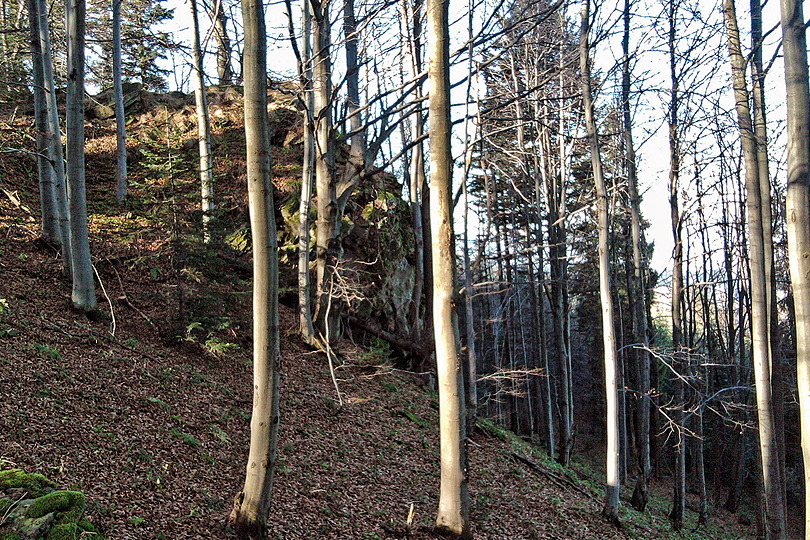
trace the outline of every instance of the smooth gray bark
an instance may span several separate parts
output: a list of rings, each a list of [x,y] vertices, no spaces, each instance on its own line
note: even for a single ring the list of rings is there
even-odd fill
[[[70,239],[73,283],[72,296],[73,305],[78,309],[89,312],[96,308],[95,290],[89,245],[85,189],[84,111],[85,39],[85,0],[66,0],[66,23],[68,46],[67,66],[68,74],[66,117],[67,145],[66,149],[67,163],[67,187],[70,221]]]
[[[231,521],[240,539],[264,539],[275,465],[279,418],[279,371],[278,256],[271,177],[269,133],[267,111],[266,33],[263,4],[258,0],[243,0],[242,5],[245,34],[244,57],[244,103],[248,192],[253,253],[253,361],[254,393],[250,445],[244,487],[236,499]]]
[[[213,157],[211,151],[211,141],[210,118],[208,110],[208,101],[203,68],[203,53],[200,42],[200,32],[196,0],[190,0],[193,25],[193,39],[192,54],[195,83],[196,81],[195,98],[198,126],[199,168],[201,187],[201,202],[203,238],[206,243],[211,240],[210,223],[213,217],[214,206],[213,187],[214,182],[213,173]]]
[[[620,524],[618,511],[620,488],[619,461],[618,394],[617,366],[609,253],[609,230],[608,197],[603,173],[603,169],[592,98],[589,40],[590,30],[590,0],[583,0],[581,12],[580,43],[580,62],[581,88],[586,129],[588,135],[597,202],[598,251],[601,315],[602,326],[606,400],[606,488],[605,503],[602,509],[602,516],[614,524]]]
[[[434,285],[433,305],[434,313],[434,328],[439,396],[441,463],[440,498],[436,524],[437,530],[459,538],[471,538],[466,470],[466,437],[462,372],[458,350],[457,324],[454,311],[455,265],[451,188],[452,168],[450,106],[448,0],[427,0],[428,51],[430,91],[429,120],[430,128],[431,224],[434,235],[432,245]]]
[[[331,51],[331,38],[329,12],[330,0],[309,0],[314,20],[313,33],[313,74],[315,149],[315,178],[317,202],[316,239],[316,302],[314,312],[314,325],[321,338],[328,342],[337,333],[337,320],[327,321],[327,312],[337,313],[337,309],[331,311],[332,277],[340,250],[338,237],[339,229],[336,184],[334,180],[335,168],[335,144],[332,123],[332,94],[330,49]],[[332,336],[328,335],[327,328],[331,330]]]
[[[312,202],[312,195],[314,163],[314,144],[313,121],[314,102],[312,84],[312,13],[308,0],[303,7],[303,42],[301,63],[299,70],[301,78],[304,109],[303,150],[302,179],[299,207],[299,250],[298,273],[299,297],[299,330],[306,343],[314,343],[314,332],[311,301],[310,254],[310,213]]]
[[[766,513],[769,537],[775,540],[782,540],[786,538],[785,510],[780,478],[780,464],[773,412],[773,402],[770,372],[770,345],[768,317],[769,306],[766,281],[763,211],[759,173],[758,152],[745,76],[746,61],[742,54],[734,0],[724,0],[723,8],[731,66],[736,110],[745,166],[746,202],[749,248],[752,347],[757,405],[760,453],[765,491]]]
[[[127,193],[127,160],[125,115],[122,82],[122,68],[121,19],[121,10],[122,0],[112,0],[113,48],[113,85],[115,108],[117,156],[116,181],[116,199],[119,204],[125,203]]]
[[[45,93],[43,59],[39,28],[40,21],[37,0],[28,0],[28,13],[30,29],[30,44],[32,61],[33,95],[35,123],[38,181],[40,197],[42,236],[47,242],[58,245],[62,242],[59,228],[60,223],[57,214],[54,181],[54,170],[51,162],[53,158],[52,151],[48,138],[48,115]]]
[[[790,273],[796,326],[795,330],[797,353],[797,375],[800,412],[801,440],[804,465],[805,493],[810,493],[810,114],[806,33],[801,0],[780,0],[787,101],[787,151],[788,178],[786,198],[786,209]],[[810,539],[810,496],[805,496],[805,538]]]

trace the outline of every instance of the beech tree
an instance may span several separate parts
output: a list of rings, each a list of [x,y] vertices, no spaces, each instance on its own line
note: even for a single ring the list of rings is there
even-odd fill
[[[801,439],[804,468],[805,494],[810,493],[810,315],[810,106],[809,99],[806,30],[801,0],[780,0],[788,116],[787,142],[788,176],[786,204],[790,273],[795,317],[795,334],[797,353],[797,377],[800,406]],[[805,495],[805,537],[810,539],[810,496]]]
[[[458,335],[456,315],[454,311],[455,269],[455,251],[453,231],[451,186],[452,166],[450,109],[448,0],[428,0],[426,4],[427,16],[430,95],[429,110],[430,180],[433,281],[433,314],[439,396],[441,456],[441,477],[439,507],[436,522],[437,530],[461,538],[472,538],[469,520],[469,498],[467,486],[466,445],[463,381],[461,363],[458,352]]]
[[[331,33],[329,12],[330,0],[307,0],[311,7],[313,19],[313,75],[315,151],[315,181],[317,200],[316,243],[316,302],[313,315],[315,327],[321,338],[328,340],[332,338],[329,333],[337,335],[337,309],[329,310],[331,291],[331,275],[337,263],[338,247],[337,193],[335,179],[335,143],[332,124]],[[331,313],[331,320],[327,320],[327,310]]]
[[[67,191],[69,204],[70,226],[70,243],[73,281],[72,298],[73,305],[78,309],[91,312],[96,306],[95,287],[91,262],[89,245],[85,187],[84,77],[85,71],[85,0],[66,0],[66,23],[68,43],[68,53],[67,60],[68,78],[66,116],[67,141],[66,145],[67,179]]]
[[[668,0],[668,45],[671,91],[668,114],[668,124],[670,159],[669,180],[670,218],[674,245],[673,254],[671,320],[672,332],[673,367],[677,370],[683,368],[685,356],[683,349],[683,327],[682,323],[683,311],[683,221],[679,201],[680,196],[681,146],[678,108],[679,104],[679,80],[676,68],[676,0]],[[676,530],[682,529],[686,499],[686,438],[684,426],[685,415],[683,409],[685,399],[684,382],[677,374],[674,380],[675,391],[674,416],[676,435],[673,507],[670,513],[670,517]]]
[[[637,439],[638,455],[638,476],[634,489],[631,502],[637,510],[644,511],[648,501],[648,482],[651,471],[650,452],[650,364],[646,301],[646,265],[642,258],[641,241],[641,216],[634,143],[633,138],[630,94],[631,84],[630,51],[629,47],[632,0],[625,0],[623,16],[624,30],[622,41],[623,58],[622,67],[621,98],[625,155],[625,167],[627,179],[631,218],[631,235],[633,259],[633,271],[631,291],[629,295],[633,325],[633,340],[641,346],[635,349],[637,377],[639,384]]]
[[[619,463],[618,396],[616,350],[608,238],[609,231],[608,198],[605,183],[600,148],[594,115],[591,82],[589,34],[590,30],[590,0],[583,0],[581,12],[580,45],[580,64],[583,106],[587,133],[590,145],[592,171],[595,184],[598,221],[598,255],[600,299],[602,315],[602,326],[606,400],[607,406],[606,433],[606,469],[607,475],[605,503],[602,510],[602,516],[615,524],[619,523],[618,509],[620,489]]]
[[[36,11],[39,21],[36,27],[39,33],[40,46],[47,117],[46,136],[49,148],[47,153],[53,174],[53,189],[59,227],[61,251],[63,262],[63,271],[67,276],[72,276],[72,259],[70,218],[68,206],[67,187],[65,164],[54,78],[54,71],[47,4],[47,0],[37,0]]]
[[[116,199],[120,205],[125,201],[127,194],[127,165],[126,132],[124,101],[122,79],[122,54],[121,31],[121,5],[124,0],[112,0],[112,38],[113,80],[116,126],[117,159],[116,178]]]
[[[270,150],[267,111],[267,84],[266,33],[263,3],[258,0],[243,0],[242,7],[245,36],[244,43],[244,99],[248,192],[253,253],[253,366],[254,394],[250,433],[250,445],[244,487],[235,500],[230,520],[239,538],[255,540],[264,538],[275,464],[279,418],[279,367],[278,260],[276,230],[271,179]]]
[[[766,511],[769,537],[780,540],[786,538],[785,510],[780,478],[780,464],[773,411],[773,404],[770,371],[770,345],[768,317],[769,306],[766,288],[765,253],[763,230],[763,201],[761,195],[757,144],[749,104],[749,96],[745,79],[745,61],[741,49],[734,0],[724,0],[723,9],[727,32],[736,110],[744,155],[750,268],[752,343],[761,457],[766,499]]]
[[[34,110],[36,138],[37,166],[39,185],[42,232],[42,237],[48,242],[58,245],[62,243],[62,237],[60,229],[61,223],[58,217],[55,189],[55,176],[52,164],[52,148],[49,143],[48,120],[44,81],[44,73],[42,47],[39,29],[40,19],[36,0],[28,0],[28,10],[32,63]]]
[[[195,98],[198,127],[199,169],[201,189],[202,227],[204,241],[209,242],[211,238],[210,225],[213,215],[214,207],[213,184],[213,156],[211,150],[211,138],[210,121],[207,92],[203,67],[203,53],[200,43],[200,32],[196,0],[191,0],[191,7],[193,26],[193,41],[192,52],[194,73],[196,85]]]

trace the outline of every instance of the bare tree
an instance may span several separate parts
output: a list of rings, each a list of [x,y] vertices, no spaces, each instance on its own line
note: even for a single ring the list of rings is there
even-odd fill
[[[745,79],[745,61],[741,49],[734,0],[724,0],[723,9],[727,32],[736,110],[744,155],[749,249],[752,340],[761,457],[766,499],[767,523],[770,537],[779,540],[786,538],[785,510],[780,479],[780,462],[773,414],[770,369],[770,346],[768,316],[769,306],[766,288],[765,251],[763,235],[763,204],[760,185],[757,143],[751,116],[748,91]]]
[[[72,277],[72,259],[70,217],[68,206],[64,152],[60,127],[54,79],[47,1],[43,0],[37,0],[37,14],[39,19],[38,28],[41,47],[43,75],[47,114],[47,124],[46,135],[49,146],[48,154],[50,163],[53,168],[53,189],[59,227],[60,242],[64,273]]]
[[[40,200],[42,235],[47,242],[57,245],[61,244],[62,237],[56,202],[55,185],[55,172],[52,164],[53,154],[49,139],[47,110],[42,48],[39,29],[40,19],[36,0],[28,0],[28,13],[30,29],[30,40],[32,63],[34,110],[36,135],[36,146],[37,166]]]
[[[240,539],[264,539],[275,465],[279,417],[279,368],[278,257],[271,178],[267,108],[266,32],[263,4],[257,0],[243,0],[242,7],[245,33],[244,48],[244,100],[247,159],[248,191],[253,251],[253,346],[254,392],[250,446],[244,487],[236,498],[230,520]]]
[[[790,274],[793,294],[796,330],[798,396],[800,400],[802,450],[804,462],[805,493],[810,493],[810,383],[810,107],[808,101],[808,74],[806,32],[801,0],[780,0],[787,100],[788,176],[786,205]],[[810,540],[810,497],[805,496],[805,536]]]
[[[122,0],[112,0],[113,48],[112,52],[113,62],[113,85],[116,123],[116,155],[117,159],[116,176],[116,199],[119,204],[123,204],[126,199],[128,186],[127,181],[126,127],[122,78],[122,63],[121,24],[121,10]]]
[[[203,53],[200,42],[200,31],[196,0],[191,0],[191,6],[193,26],[193,44],[192,51],[194,74],[196,84],[195,97],[198,127],[199,169],[201,188],[201,202],[203,238],[205,242],[209,242],[211,238],[210,227],[214,209],[213,184],[213,156],[211,152],[211,139],[210,120],[207,93],[203,68]]]
[[[85,0],[66,0],[66,22],[68,45],[67,67],[68,77],[66,116],[67,140],[66,152],[67,164],[67,187],[70,221],[70,243],[73,281],[72,302],[76,308],[85,311],[93,311],[96,306],[95,288],[90,256],[85,189],[84,82],[85,66]]]
[[[630,92],[631,88],[631,62],[629,44],[632,0],[626,0],[623,14],[624,32],[622,42],[623,49],[622,68],[622,105],[625,169],[627,174],[628,192],[630,202],[633,270],[630,298],[634,340],[641,345],[635,348],[637,375],[639,386],[637,439],[639,475],[634,488],[631,502],[637,510],[644,511],[648,501],[648,482],[651,471],[650,452],[650,358],[648,352],[648,325],[646,315],[646,306],[645,263],[642,259],[641,246],[640,201],[637,184],[636,161],[632,129]]]
[[[606,431],[607,438],[606,445],[606,496],[601,516],[618,525],[619,519],[618,511],[620,488],[619,463],[618,394],[616,350],[614,326],[608,239],[609,229],[608,200],[593,105],[591,82],[589,37],[590,33],[590,0],[583,0],[581,12],[580,43],[580,56],[581,88],[586,129],[590,144],[591,162],[596,191],[598,222],[598,251],[600,295],[604,358],[606,402],[607,406]]]
[[[471,538],[466,471],[466,442],[462,371],[458,351],[457,320],[454,312],[455,264],[451,189],[452,167],[450,107],[448,0],[427,0],[428,49],[430,92],[429,117],[430,128],[431,214],[434,287],[433,304],[437,370],[437,381],[439,389],[441,456],[441,481],[439,506],[436,524],[437,530],[462,538]]]

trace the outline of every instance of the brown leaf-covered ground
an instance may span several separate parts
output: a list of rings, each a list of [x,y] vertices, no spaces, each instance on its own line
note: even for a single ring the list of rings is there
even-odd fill
[[[178,172],[161,179],[135,167],[132,201],[122,210],[111,204],[113,167],[109,125],[87,131],[97,137],[88,143],[88,193],[94,263],[104,287],[98,289],[100,319],[94,321],[70,309],[70,284],[61,274],[55,251],[40,241],[34,162],[25,156],[2,157],[0,211],[0,468],[18,467],[45,474],[60,485],[85,492],[88,516],[111,539],[232,538],[225,521],[243,479],[248,444],[251,389],[248,280],[237,276],[249,259],[245,253],[216,270],[229,278],[216,280],[209,268],[179,247],[176,215],[185,209],[177,193],[193,194],[193,178]],[[320,539],[427,538],[437,509],[439,456],[436,397],[418,375],[395,369],[385,350],[368,351],[344,339],[336,372],[344,405],[340,406],[324,357],[305,348],[294,334],[295,314],[282,306],[282,420],[279,441],[279,459],[269,523],[270,539]],[[626,526],[621,532],[599,518],[601,503],[599,468],[583,463],[567,472],[551,463],[540,450],[501,430],[487,425],[471,434],[469,448],[471,519],[476,539],[608,539],[669,537],[663,497],[644,515],[622,508]],[[235,216],[244,212],[238,141],[218,166],[232,180],[220,187],[221,206]],[[714,515],[712,528],[684,535],[688,538],[746,538],[752,531],[734,526],[732,516]],[[515,451],[560,478],[537,473],[513,457]],[[411,531],[404,526],[411,506],[415,513]],[[277,170],[285,170],[285,152],[279,152]],[[219,130],[220,144],[234,134]],[[131,129],[147,129],[142,122]]]

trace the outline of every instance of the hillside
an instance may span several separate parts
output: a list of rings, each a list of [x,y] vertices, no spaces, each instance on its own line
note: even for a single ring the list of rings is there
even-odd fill
[[[230,538],[224,522],[243,480],[251,401],[249,260],[238,93],[225,91],[212,96],[222,245],[206,247],[195,240],[195,145],[188,139],[195,123],[190,107],[181,99],[149,104],[130,121],[131,196],[126,208],[115,207],[112,125],[101,121],[88,125],[88,191],[92,251],[99,278],[99,320],[90,320],[70,309],[70,283],[62,277],[54,250],[39,240],[36,176],[34,160],[22,154],[3,154],[0,181],[0,273],[0,468],[19,468],[44,474],[61,486],[85,492],[88,518],[110,539]],[[336,369],[344,404],[340,407],[324,356],[307,349],[295,335],[295,313],[282,305],[282,421],[270,523],[271,539],[429,538],[438,496],[437,398],[421,376],[398,368],[396,350],[378,340],[351,341],[351,334],[338,345],[342,362]],[[663,492],[644,516],[624,507],[625,529],[620,532],[601,520],[600,470],[588,458],[566,471],[549,461],[538,448],[484,421],[470,437],[470,488],[474,536],[484,539],[584,539],[669,538]],[[294,144],[273,149],[279,217],[296,189],[297,154]],[[23,108],[2,113],[3,148],[31,147],[24,134],[31,121]],[[753,533],[714,513],[710,529],[679,535],[685,538],[749,538]],[[289,112],[276,113],[276,126],[289,121]],[[294,130],[288,123],[285,137],[275,137],[280,146]],[[411,507],[415,515],[409,531],[405,524]]]

